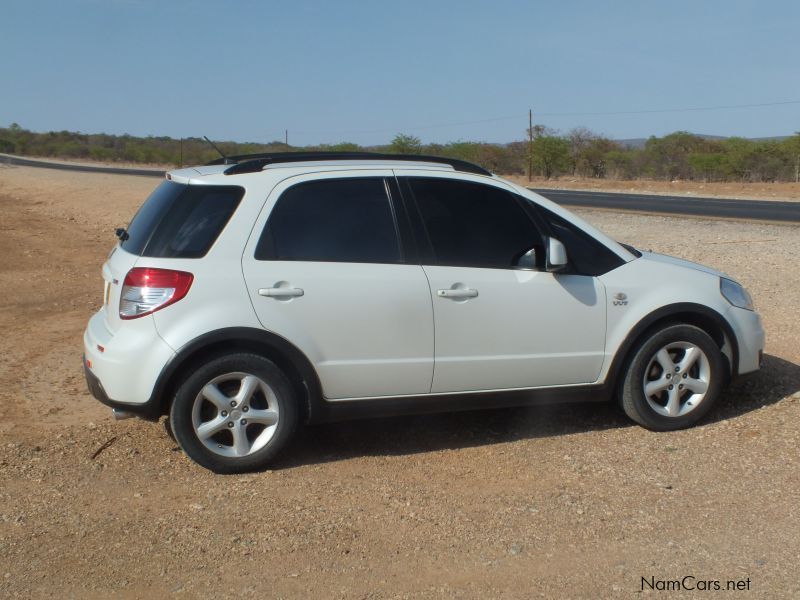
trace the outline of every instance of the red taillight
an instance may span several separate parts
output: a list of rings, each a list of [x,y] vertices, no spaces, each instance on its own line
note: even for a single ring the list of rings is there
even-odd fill
[[[193,279],[193,275],[187,272],[154,268],[139,268],[132,268],[126,275],[121,293],[119,314],[122,319],[131,319],[150,314],[180,300],[186,296],[191,286]]]

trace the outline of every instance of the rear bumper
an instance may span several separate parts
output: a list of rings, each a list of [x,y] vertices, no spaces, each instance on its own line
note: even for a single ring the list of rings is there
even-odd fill
[[[161,406],[155,390],[157,381],[165,367],[173,359],[175,352],[158,336],[151,316],[126,322],[114,332],[105,324],[105,316],[102,309],[91,318],[84,334],[84,367],[88,387],[93,396],[101,402],[118,410],[156,419]]]
[[[115,410],[125,413],[131,413],[142,418],[153,420],[157,420],[160,416],[160,407],[157,402],[151,401],[141,404],[134,404],[115,401],[109,398],[98,377],[89,368],[85,355],[84,354],[83,359],[84,373],[88,388],[93,397],[105,405]]]

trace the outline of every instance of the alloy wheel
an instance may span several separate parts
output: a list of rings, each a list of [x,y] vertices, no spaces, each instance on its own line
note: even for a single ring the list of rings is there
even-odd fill
[[[704,400],[708,391],[711,373],[710,362],[705,353],[695,344],[688,342],[673,342],[663,347],[652,356],[645,371],[643,383],[644,395],[650,407],[659,414],[670,418],[681,417],[696,409]]]
[[[192,423],[195,434],[207,449],[221,456],[237,458],[251,455],[265,446],[275,434],[280,417],[279,406],[274,390],[266,381],[252,374],[241,372],[232,372],[212,378],[195,397],[192,410]]]

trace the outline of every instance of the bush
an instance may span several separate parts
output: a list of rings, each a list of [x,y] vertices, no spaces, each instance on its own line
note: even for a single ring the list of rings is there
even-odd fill
[[[583,127],[575,128],[565,136],[540,124],[533,127],[533,161],[535,173],[548,178],[568,174],[599,178],[611,177],[621,179],[648,177],[672,179],[767,181],[793,181],[800,176],[800,134],[781,140],[758,141],[739,138],[712,140],[686,132],[676,132],[660,138],[651,137],[642,148],[624,147]],[[87,134],[66,131],[39,133],[30,132],[15,123],[7,128],[0,128],[0,152],[39,156],[176,165],[204,164],[218,158],[218,153],[201,138],[137,137],[129,135]],[[457,141],[444,144],[424,144],[414,135],[397,134],[389,145],[366,148],[352,142],[292,148],[280,140],[264,144],[223,141],[217,144],[228,155],[250,154],[299,150],[346,151],[368,151],[434,155],[461,159],[479,164],[494,172],[505,174],[525,174],[529,159],[528,140],[501,144],[471,141]]]

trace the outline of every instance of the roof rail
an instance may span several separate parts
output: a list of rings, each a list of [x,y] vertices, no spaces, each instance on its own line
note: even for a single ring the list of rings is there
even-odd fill
[[[444,157],[421,155],[391,154],[364,152],[322,152],[283,152],[230,156],[226,159],[237,162],[223,172],[228,175],[257,172],[262,170],[267,165],[293,162],[355,160],[396,161],[423,162],[443,164],[451,166],[454,170],[490,176],[491,172],[482,167],[466,161]],[[223,159],[217,159],[206,164],[211,165],[226,164]]]

